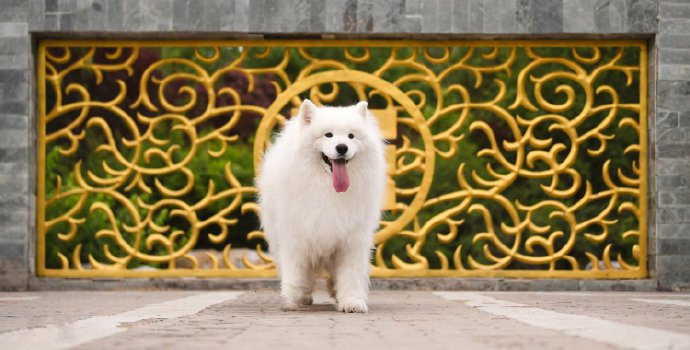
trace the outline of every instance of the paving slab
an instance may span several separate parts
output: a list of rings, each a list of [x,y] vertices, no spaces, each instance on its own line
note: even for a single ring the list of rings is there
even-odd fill
[[[339,349],[365,348],[370,349],[616,349],[690,349],[690,294],[664,293],[514,292],[372,291],[370,298],[370,312],[366,314],[344,314],[336,311],[332,301],[323,290],[316,293],[314,305],[292,312],[281,311],[279,293],[274,290],[247,290],[243,291],[163,291],[0,293],[0,349],[134,349],[218,349],[222,348]]]

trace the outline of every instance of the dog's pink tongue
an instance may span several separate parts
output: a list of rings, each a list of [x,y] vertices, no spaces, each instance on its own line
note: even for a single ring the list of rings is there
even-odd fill
[[[346,163],[345,159],[337,159],[332,161],[333,185],[336,192],[344,192],[348,189],[349,185],[349,180],[347,172]]]

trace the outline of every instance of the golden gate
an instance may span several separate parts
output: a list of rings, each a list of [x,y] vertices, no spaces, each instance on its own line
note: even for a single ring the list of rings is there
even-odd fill
[[[367,99],[388,140],[389,186],[380,228],[375,237],[372,275],[378,277],[416,277],[645,278],[647,267],[647,49],[645,41],[384,41],[380,40],[188,41],[112,41],[42,40],[38,50],[38,160],[37,273],[42,276],[71,277],[263,277],[277,274],[258,224],[253,176],[271,136],[305,97],[319,104],[348,104]]]

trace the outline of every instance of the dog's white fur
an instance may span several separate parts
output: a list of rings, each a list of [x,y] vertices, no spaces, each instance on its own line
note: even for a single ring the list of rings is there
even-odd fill
[[[370,258],[373,234],[378,228],[385,181],[384,142],[375,119],[368,111],[366,101],[350,107],[318,107],[306,99],[302,104],[298,115],[287,122],[272,146],[266,152],[257,182],[262,225],[281,276],[281,290],[284,310],[293,310],[302,305],[311,305],[314,282],[325,270],[331,278],[328,283],[331,294],[336,300],[338,310],[345,312],[368,312],[367,299],[369,288]],[[338,158],[337,144],[348,145],[346,157],[350,184],[346,192],[337,193],[332,182],[331,170],[322,157],[322,153],[331,159]]]

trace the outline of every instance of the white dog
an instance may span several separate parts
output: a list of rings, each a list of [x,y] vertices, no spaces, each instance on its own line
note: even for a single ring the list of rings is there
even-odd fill
[[[312,304],[312,293],[315,281],[325,270],[331,276],[328,284],[331,294],[336,300],[338,310],[344,312],[368,312],[367,299],[369,287],[370,258],[373,234],[378,229],[385,182],[384,142],[375,119],[368,111],[366,101],[347,107],[318,107],[308,100],[303,101],[298,116],[288,121],[274,143],[266,152],[257,182],[262,223],[271,252],[276,260],[281,277],[281,290],[284,310],[295,310],[301,305]]]

